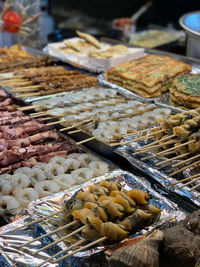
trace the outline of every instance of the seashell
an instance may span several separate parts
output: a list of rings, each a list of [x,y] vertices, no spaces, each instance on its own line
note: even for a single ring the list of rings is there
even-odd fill
[[[200,250],[198,246],[199,240],[195,238],[195,235],[191,232],[181,225],[177,225],[177,226],[172,227],[164,231],[164,239],[165,237],[164,246],[164,255],[169,264],[168,266],[176,267],[183,266],[191,267],[195,266],[195,265],[197,261],[200,257]]]
[[[114,252],[109,261],[109,266],[112,267],[159,267],[159,255],[158,248],[161,243],[162,243],[163,239],[163,233],[159,230],[157,230],[154,232],[145,239],[139,242],[134,245],[127,247],[123,247]]]

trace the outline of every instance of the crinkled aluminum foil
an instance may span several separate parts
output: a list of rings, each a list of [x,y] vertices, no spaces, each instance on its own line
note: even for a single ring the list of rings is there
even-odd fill
[[[63,200],[66,199],[70,199],[77,191],[87,187],[91,184],[99,182],[104,179],[110,179],[114,181],[120,182],[120,183],[124,189],[138,188],[147,191],[151,197],[149,202],[161,208],[162,212],[159,221],[131,236],[142,235],[149,233],[164,223],[179,217],[182,212],[178,209],[177,205],[166,198],[166,194],[159,189],[156,191],[152,188],[150,183],[142,177],[139,177],[127,172],[119,170],[92,180],[80,186],[75,187],[70,190],[36,201],[30,204],[29,209],[30,216],[35,219],[49,214],[59,209]],[[53,241],[58,236],[54,235],[48,238],[47,237],[42,240],[42,245],[39,240],[19,250],[19,245],[25,242],[52,230],[53,229],[58,226],[59,217],[54,215],[53,219],[32,226],[28,228],[19,230],[12,233],[10,231],[17,226],[22,225],[27,221],[30,220],[30,217],[17,221],[2,228],[0,232],[0,246],[3,252],[2,256],[0,258],[0,262],[4,262],[8,261],[11,266],[25,266],[36,266],[49,257],[66,247],[66,243],[60,242],[58,247],[57,245],[37,254],[33,256],[32,253],[42,247]],[[43,266],[91,266],[99,262],[99,266],[103,266],[105,259],[103,255],[103,251],[110,246],[104,246],[98,247],[89,250],[76,253],[73,257],[70,257],[58,263],[59,264],[48,263]],[[9,266],[5,264],[1,266]]]
[[[184,183],[180,183],[176,185],[172,185],[179,180],[169,176],[169,174],[172,170],[170,166],[178,162],[177,160],[171,161],[170,164],[164,164],[160,167],[156,166],[156,162],[157,163],[164,160],[164,158],[158,157],[156,155],[150,152],[136,155],[132,155],[135,151],[143,145],[148,143],[142,142],[133,142],[128,145],[121,146],[116,149],[115,152],[120,155],[127,159],[132,165],[140,170],[144,173],[151,176],[154,179],[161,184],[166,188],[171,191],[186,197],[193,201],[196,205],[200,206],[200,196],[197,197],[200,192],[196,191],[198,190],[189,191],[190,187],[188,186],[184,186]],[[181,179],[191,176],[192,167],[181,173]],[[155,157],[150,159],[145,160],[141,160],[142,157],[150,156],[155,155]],[[126,139],[131,140],[131,137]],[[197,172],[192,174],[199,173]]]

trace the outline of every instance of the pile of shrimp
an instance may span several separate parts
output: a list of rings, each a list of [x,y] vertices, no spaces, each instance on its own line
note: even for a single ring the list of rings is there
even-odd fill
[[[108,164],[104,162],[94,155],[87,153],[71,153],[66,160],[66,158],[58,156],[54,157],[47,163],[40,163],[34,166],[33,168],[23,167],[16,170],[13,175],[7,174],[0,175],[0,214],[4,214],[9,211],[10,212],[26,208],[29,203],[43,197],[45,197],[70,188],[75,185],[79,185],[93,178],[106,174],[108,170]]]

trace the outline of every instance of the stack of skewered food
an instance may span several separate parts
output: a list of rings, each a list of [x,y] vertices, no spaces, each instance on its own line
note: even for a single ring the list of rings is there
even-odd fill
[[[51,262],[55,263],[75,254],[77,252],[82,251],[99,243],[106,242],[106,244],[110,244],[118,242],[126,238],[141,229],[153,223],[159,219],[161,212],[159,208],[148,203],[150,197],[147,192],[138,189],[126,190],[121,190],[120,184],[116,182],[104,180],[97,184],[93,184],[88,187],[88,190],[76,192],[76,197],[63,201],[63,209],[59,210],[52,214],[39,219],[41,221],[60,213],[60,221],[62,226],[42,236],[40,236],[21,245],[21,247],[25,247],[30,244],[56,232],[62,233],[62,237],[34,252],[36,254],[62,241],[66,241],[73,236],[75,239],[76,234],[81,233],[78,241],[65,249],[53,255],[42,262],[37,266],[41,266],[47,262]],[[81,247],[61,257],[55,258],[65,252],[69,251],[73,248],[79,246]],[[69,228],[66,236],[63,231]],[[27,224],[29,225],[38,221],[37,220]],[[70,232],[70,227],[74,226],[72,229]],[[26,227],[26,225],[20,227]]]
[[[32,68],[15,71],[11,76],[1,76],[1,85],[12,86],[11,92],[18,94],[17,97],[23,97],[43,95],[53,94],[61,92],[69,91],[86,87],[89,87],[97,85],[97,78],[88,74],[83,74],[79,71],[73,70],[70,71],[65,69],[64,67],[54,66],[47,66],[43,67]]]
[[[43,123],[43,121],[38,119],[33,119],[29,116],[25,115],[21,110],[17,110],[17,106],[13,103],[13,99],[1,90],[0,93],[0,163],[0,174],[9,173],[21,166],[33,166],[39,162],[45,162],[54,156],[59,155],[61,156],[66,155],[66,151],[71,152],[78,151],[78,147],[70,141],[66,140],[62,137],[54,130],[52,126],[49,126]]]
[[[141,147],[136,151],[133,155],[139,154],[151,151],[155,151],[155,155],[153,156],[142,158],[145,159],[152,158],[156,156],[167,157],[171,157],[163,161],[156,164],[161,165],[165,163],[169,163],[174,160],[181,159],[180,163],[173,164],[172,167],[176,168],[182,165],[189,163],[189,164],[171,173],[172,176],[177,174],[181,172],[190,167],[200,164],[199,156],[200,146],[200,108],[175,115],[171,115],[168,119],[159,120],[160,126],[153,129],[148,131],[150,132],[144,137],[135,139],[132,141],[138,141],[150,139],[154,139],[154,142]],[[194,177],[199,179],[198,176]]]
[[[5,73],[5,72],[9,72],[14,70],[17,68],[25,68],[49,65],[50,61],[48,58],[41,56],[34,56],[30,54],[20,46],[18,45],[14,45],[9,48],[6,47],[2,49],[0,49],[0,72]]]
[[[18,168],[13,175],[7,174],[0,175],[0,186],[1,190],[0,195],[0,214],[4,214],[12,211],[16,212],[23,208],[26,208],[30,202],[42,197],[45,197],[70,188],[75,185],[79,185],[93,178],[106,174],[108,170],[108,164],[104,162],[97,157],[89,153],[72,153],[67,156],[67,151],[61,151],[64,156],[55,156],[50,159],[48,154],[42,157],[48,162],[36,164],[33,168],[25,167]],[[60,153],[58,150],[55,155]],[[53,152],[49,154],[52,156]]]
[[[59,123],[65,127],[62,131],[67,130],[71,130],[75,127],[79,129],[67,133],[74,133],[79,131],[83,131],[91,135],[96,139],[108,144],[115,145],[115,142],[119,142],[123,137],[139,130],[144,129],[153,124],[156,124],[158,119],[167,116],[171,113],[171,109],[160,107],[154,104],[145,103],[137,100],[126,99],[123,95],[118,95],[116,90],[104,88],[96,88],[97,90],[91,88],[75,93],[69,93],[64,96],[58,96],[51,98],[51,102],[47,99],[34,102],[30,108],[35,108],[38,113],[32,115],[35,116],[42,116],[46,115],[55,117],[59,119],[58,123]]]

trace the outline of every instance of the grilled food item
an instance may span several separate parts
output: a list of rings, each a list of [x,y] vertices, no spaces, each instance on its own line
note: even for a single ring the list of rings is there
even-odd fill
[[[99,41],[95,38],[89,34],[88,34],[78,31],[75,32],[78,34],[79,38],[80,37],[86,41],[87,42],[91,44],[97,48],[100,49],[101,47],[101,45]]]
[[[182,62],[173,59],[169,57],[157,55],[151,54],[153,55],[148,55],[130,62],[127,62],[110,69],[106,71],[106,76],[110,82],[114,83],[126,88],[143,97],[156,97],[167,91],[171,85],[174,78],[179,75],[189,73],[191,70],[191,66]]]
[[[115,45],[113,46],[108,48],[108,49],[100,51],[89,52],[88,55],[89,57],[96,58],[112,58],[116,56],[117,55],[128,54],[130,53],[130,49],[127,47],[123,45]]]
[[[198,108],[200,104],[200,74],[189,74],[185,75],[182,75],[178,77],[174,80],[171,88],[170,89],[170,100],[173,106],[179,106],[189,108]]]

